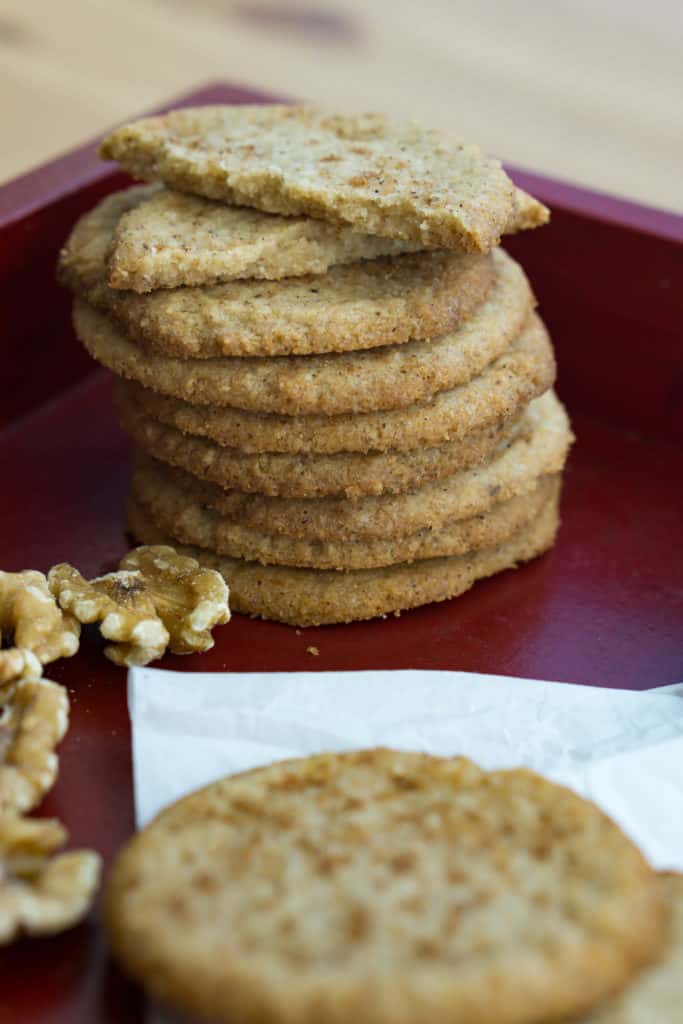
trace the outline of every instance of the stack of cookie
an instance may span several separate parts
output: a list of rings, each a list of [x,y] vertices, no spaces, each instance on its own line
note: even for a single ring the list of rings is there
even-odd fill
[[[300,625],[364,619],[455,596],[482,578],[537,555],[552,545],[557,527],[560,475],[572,437],[566,416],[552,390],[555,372],[552,348],[522,269],[498,247],[501,235],[545,222],[546,208],[513,186],[500,167],[474,147],[413,125],[398,127],[375,115],[333,118],[310,109],[279,107],[220,107],[180,111],[119,128],[102,147],[134,175],[154,183],[111,195],[79,222],[60,258],[60,277],[77,295],[73,316],[78,336],[92,356],[120,376],[117,397],[121,420],[137,446],[129,506],[129,528],[140,541],[186,544],[194,556],[225,574],[235,610]]]

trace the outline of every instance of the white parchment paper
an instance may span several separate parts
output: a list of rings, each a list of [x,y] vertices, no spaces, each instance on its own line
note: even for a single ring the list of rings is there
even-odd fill
[[[277,760],[314,753],[384,745],[443,755],[464,754],[487,768],[525,765],[574,788],[602,806],[640,845],[657,868],[683,868],[683,689],[669,687],[640,693],[449,671],[388,671],[262,674],[178,673],[142,668],[129,673],[129,704],[132,722],[136,815],[140,827],[169,802],[221,776]]]

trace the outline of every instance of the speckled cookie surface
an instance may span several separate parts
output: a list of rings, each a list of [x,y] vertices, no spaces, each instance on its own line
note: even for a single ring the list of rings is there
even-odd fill
[[[660,876],[664,899],[669,914],[669,924],[666,944],[660,958],[637,977],[622,994],[573,1024],[679,1024],[683,1018],[683,875],[671,873]]]
[[[418,450],[454,442],[468,443],[469,437],[519,415],[528,402],[551,387],[556,374],[552,347],[541,321],[533,314],[517,340],[479,376],[465,385],[437,394],[433,400],[401,409],[352,415],[289,417],[285,424],[267,424],[258,434],[247,437],[248,449],[285,447],[289,451],[291,464],[298,466],[297,475],[308,473],[306,466],[319,478],[318,467],[324,464],[323,454],[359,452],[414,452],[417,459],[421,457]],[[208,408],[196,416],[189,410],[182,427],[196,429],[211,442],[207,447],[194,447],[197,452],[218,448],[235,453],[235,436],[226,427],[225,410]],[[177,437],[183,437],[188,447],[201,438],[184,434],[171,424],[164,424],[146,414],[142,404],[133,404],[129,391],[123,390],[117,395],[127,430],[132,422],[153,424],[164,448],[177,447]],[[239,459],[245,464],[267,459],[265,454],[248,456],[246,446],[240,450]],[[157,413],[163,416],[165,407],[159,402]],[[273,467],[277,464],[276,455],[269,454]],[[228,415],[227,422],[231,426],[236,417]],[[223,480],[216,480],[229,486],[240,486]],[[279,455],[280,463],[285,466],[285,455]],[[135,437],[141,433],[137,425]],[[266,433],[266,426],[275,428]],[[291,451],[302,453],[295,457]]]
[[[162,180],[181,191],[288,215],[304,214],[351,225],[366,233],[473,251],[488,251],[499,243],[502,233],[545,223],[549,214],[543,206],[515,187],[496,160],[486,157],[476,145],[415,123],[397,123],[380,114],[334,115],[313,108],[278,106],[218,106],[174,111],[166,115],[137,121],[117,129],[103,143],[100,154],[119,161],[126,170],[144,180]]]
[[[267,565],[221,556],[194,546],[173,544],[177,549],[190,554],[206,566],[220,571],[229,583],[232,610],[301,627],[368,619],[459,596],[481,578],[487,577],[535,557],[553,545],[558,525],[558,495],[547,502],[538,518],[497,547],[484,549],[460,556],[428,559],[381,568],[343,572]],[[173,543],[169,536],[155,524],[148,510],[138,502],[129,501],[127,523],[133,536],[143,543]]]
[[[299,498],[316,498],[327,495],[341,495],[353,499],[372,494],[399,494],[486,460],[506,438],[513,436],[518,418],[497,423],[470,434],[463,440],[406,452],[389,449],[383,452],[340,452],[328,455],[297,455],[273,453],[245,453],[179,432],[119,402],[120,423],[141,449],[156,458],[221,487],[264,495]]]
[[[581,1010],[624,983],[661,947],[663,917],[658,882],[634,844],[595,805],[525,769],[485,772],[464,758],[436,758],[417,753],[375,749],[281,762],[218,781],[168,807],[124,847],[111,873],[105,899],[105,914],[115,954],[156,995],[189,1012],[214,1020],[266,1024],[334,1024],[354,1020],[367,1024],[437,1024],[533,1024]]]
[[[159,463],[137,466],[133,473],[130,490],[133,500],[144,507],[157,525],[177,541],[211,550],[217,554],[267,564],[320,569],[354,570],[375,568],[423,559],[457,555],[500,544],[536,517],[553,492],[554,480],[550,477],[535,481],[527,493],[491,505],[486,511],[468,518],[450,522],[439,529],[423,528],[417,532],[392,538],[351,540],[345,539],[310,540],[263,532],[236,522],[193,499],[177,480],[158,470]]]
[[[482,514],[495,504],[530,492],[540,476],[560,472],[563,467],[572,436],[565,411],[553,393],[549,392],[530,404],[516,430],[502,440],[485,463],[463,470],[404,494],[362,498],[352,501],[337,496],[312,499],[282,498],[225,490],[138,452],[137,461],[143,469],[152,466],[155,473],[193,501],[238,524],[269,534],[279,534],[311,541],[375,541],[403,536],[422,530],[442,530],[451,522]]]
[[[285,277],[324,273],[330,266],[419,250],[419,243],[363,235],[353,229],[306,217],[282,217],[246,207],[234,207],[155,186],[138,186],[139,204],[124,214],[117,223],[108,260],[109,284],[115,288],[144,292],[165,288],[213,284],[236,279],[258,279],[277,280]]]
[[[143,349],[130,340],[111,318],[78,299],[74,308],[74,323],[78,337],[93,356],[116,373],[162,394],[193,403],[233,407],[224,414],[225,429],[245,439],[233,442],[243,447],[245,442],[266,446],[279,422],[234,414],[234,408],[281,415],[336,414],[402,407],[431,398],[436,393],[466,383],[504,352],[518,335],[533,304],[533,296],[521,268],[501,251],[492,254],[496,281],[486,299],[460,328],[440,338],[350,353],[304,356],[268,357],[226,357],[208,360],[180,359]],[[165,402],[167,423],[173,406],[173,402]],[[183,414],[203,417],[203,411]],[[284,436],[290,435],[284,422]],[[176,406],[182,416],[183,405]]]
[[[454,330],[485,299],[495,277],[491,257],[436,250],[336,266],[323,275],[288,278],[280,281],[234,281],[210,286],[177,288],[141,294],[113,289],[107,284],[107,261],[118,216],[134,202],[126,192],[105,200],[79,220],[60,254],[58,271],[61,282],[94,306],[111,314],[138,343],[164,354],[191,357],[306,354],[356,350],[429,338]]]

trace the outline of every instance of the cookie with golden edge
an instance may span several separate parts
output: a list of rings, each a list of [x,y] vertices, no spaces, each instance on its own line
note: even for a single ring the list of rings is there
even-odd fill
[[[250,105],[191,108],[127,124],[115,130],[101,145],[101,156],[118,161],[129,173],[144,180],[162,180],[172,188],[233,204],[249,206],[284,215],[306,215],[352,226],[364,233],[483,253],[498,245],[502,234],[546,223],[548,209],[514,186],[497,160],[485,156],[479,147],[455,136],[411,122],[396,122],[378,113],[335,115],[311,107]]]
[[[487,459],[505,439],[514,436],[517,426],[517,418],[491,425],[469,435],[464,440],[407,452],[389,450],[385,452],[341,452],[329,455],[247,454],[186,435],[149,418],[129,406],[119,403],[119,416],[122,425],[142,451],[201,480],[250,494],[296,498],[318,498],[328,495],[341,495],[351,500],[374,494],[401,494]]]
[[[155,393],[202,405],[230,406],[223,415],[226,433],[235,435],[234,445],[272,445],[271,437],[290,437],[287,421],[242,415],[234,409],[282,415],[336,415],[402,407],[430,399],[436,393],[468,382],[505,351],[520,332],[533,305],[532,293],[521,268],[500,250],[492,255],[497,280],[485,300],[459,329],[436,339],[349,353],[303,356],[259,357],[225,357],[208,360],[180,359],[151,352],[138,346],[108,317],[77,298],[74,307],[74,323],[77,335],[93,357],[119,375],[146,386]],[[165,402],[166,422],[174,407],[183,415],[184,404]],[[200,409],[184,414],[204,418]]]
[[[498,546],[470,552],[464,555],[428,559],[381,568],[342,572],[267,565],[218,555],[206,549],[174,543],[155,523],[147,508],[132,499],[128,505],[128,527],[133,536],[145,543],[170,543],[182,552],[190,554],[203,564],[222,573],[230,587],[232,610],[297,626],[321,625],[369,619],[456,597],[468,590],[477,580],[514,567],[539,555],[552,546],[559,523],[558,511],[559,481],[556,492],[546,504],[537,518]]]
[[[420,243],[364,235],[349,227],[342,227],[307,217],[282,217],[246,207],[236,207],[154,186],[136,186],[139,203],[122,216],[116,226],[108,260],[109,284],[115,288],[144,293],[158,289],[213,284],[236,279],[278,280],[286,277],[325,273],[330,266],[419,250]]]
[[[664,899],[667,906],[669,919],[667,940],[661,957],[637,977],[622,994],[574,1023],[579,1024],[680,1024],[683,1005],[683,874],[669,873],[660,876]]]
[[[663,908],[658,880],[635,845],[594,804],[526,769],[485,771],[464,757],[439,758],[413,752],[373,749],[279,762],[216,781],[165,809],[123,848],[115,863],[106,889],[104,911],[114,953],[153,995],[199,1018],[246,1024],[336,1024],[353,1019],[366,1024],[540,1024],[584,1009],[623,985],[661,949],[663,934]]]
[[[421,530],[443,530],[450,522],[484,514],[496,504],[531,492],[540,476],[561,472],[573,437],[565,411],[552,391],[530,403],[516,431],[503,439],[486,462],[423,486],[409,493],[365,497],[352,501],[337,497],[306,499],[272,497],[225,490],[137,451],[136,464],[143,472],[151,473],[193,502],[252,530],[311,541],[374,541],[405,536]]]
[[[146,414],[143,403],[137,403],[127,390],[118,390],[117,399],[123,424],[143,448],[162,459],[183,466],[192,452],[193,473],[227,487],[296,496],[343,492],[346,486],[338,475],[347,466],[362,475],[371,466],[374,475],[391,460],[405,469],[411,460],[416,463],[415,487],[419,485],[419,467],[427,459],[433,464],[433,448],[455,442],[466,446],[473,442],[479,451],[478,437],[490,427],[517,417],[529,402],[552,386],[556,372],[552,347],[541,321],[534,317],[513,345],[481,375],[467,384],[438,394],[432,401],[397,410],[334,417],[310,416],[289,418],[289,446],[301,454],[251,453],[232,447],[234,437],[224,429],[222,409],[206,410],[195,416],[190,409],[183,424],[211,437],[207,438],[186,434]],[[286,492],[238,482],[236,472],[246,481],[252,471],[259,476],[265,468],[276,477],[296,478],[296,494],[290,487]],[[358,488],[356,493],[381,493],[383,477],[367,492]],[[438,459],[444,474],[455,469],[455,464]],[[352,458],[353,453],[367,453],[367,459]],[[450,449],[442,454],[451,457],[455,453]],[[185,462],[176,462],[176,451]],[[211,477],[205,472],[211,466]]]
[[[452,521],[438,529],[424,528],[416,532],[386,539],[310,540],[263,532],[233,521],[231,517],[222,516],[193,499],[176,480],[156,470],[157,463],[137,467],[133,473],[130,489],[133,500],[144,506],[157,525],[177,541],[211,550],[218,554],[266,564],[326,569],[351,570],[375,568],[424,559],[462,554],[501,543],[536,517],[553,492],[553,477],[538,478],[528,493],[494,504],[483,513],[464,519]]]
[[[78,221],[59,257],[58,275],[61,282],[94,306],[111,314],[140,345],[167,355],[201,358],[224,356],[267,356],[348,351],[429,338],[452,331],[472,314],[486,296],[495,279],[491,257],[439,250],[401,255],[336,266],[321,275],[286,278],[279,281],[233,281],[212,285],[161,290],[144,294],[113,289],[107,284],[107,260],[118,218],[134,201],[124,192],[102,202]]]

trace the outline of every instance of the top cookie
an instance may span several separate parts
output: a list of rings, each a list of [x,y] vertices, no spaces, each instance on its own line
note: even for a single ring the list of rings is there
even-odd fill
[[[323,274],[330,266],[419,250],[419,243],[365,235],[353,229],[306,217],[283,217],[244,207],[234,207],[152,185],[131,189],[139,203],[124,212],[116,226],[109,256],[109,283],[112,288],[143,292],[186,285],[205,285],[238,279],[260,279],[273,280],[310,274]]]
[[[190,108],[128,124],[114,131],[101,145],[101,156],[119,161],[126,170],[142,180],[162,180],[172,188],[231,203],[287,215],[305,215],[353,226],[362,233],[484,253],[500,243],[501,234],[543,224],[548,218],[547,208],[516,188],[497,161],[485,156],[478,146],[436,130],[409,123],[395,123],[380,114],[333,115],[308,107],[247,105]]]
[[[217,782],[166,809],[126,847],[114,867],[104,904],[115,952],[159,997],[212,1020],[290,1024],[354,1022],[361,1024],[448,1024],[534,1024],[579,1012],[627,982],[639,965],[657,956],[663,940],[663,911],[658,881],[632,843],[594,805],[526,770],[484,772],[463,758],[444,759],[383,749],[279,763]]]

